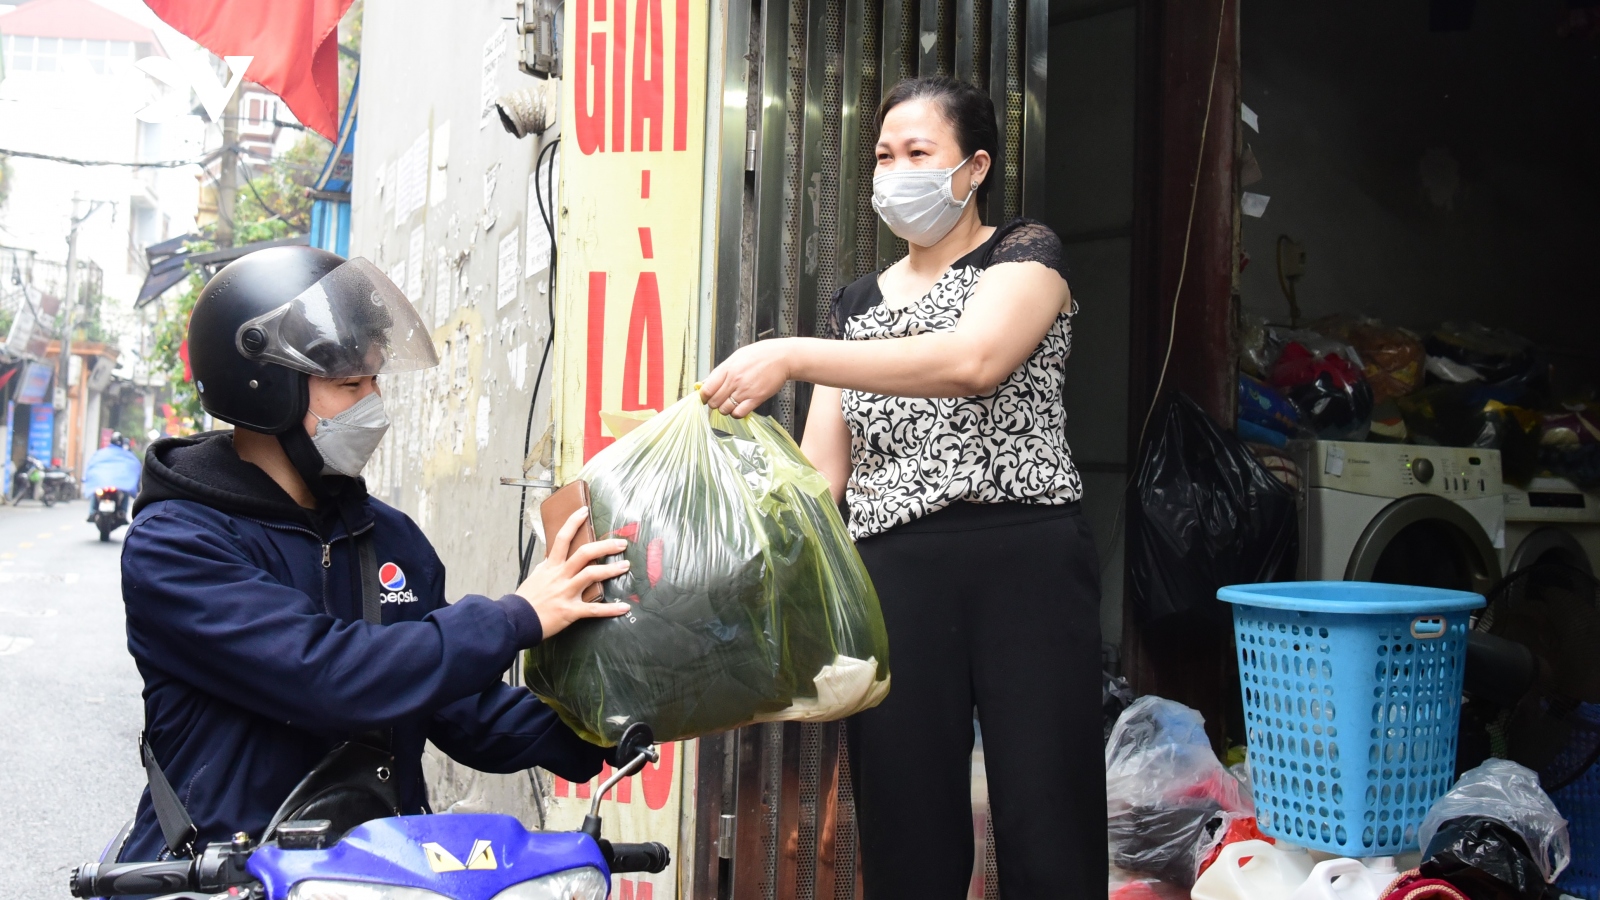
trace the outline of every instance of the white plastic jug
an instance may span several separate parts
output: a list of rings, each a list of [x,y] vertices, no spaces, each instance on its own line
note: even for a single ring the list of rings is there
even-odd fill
[[[1313,869],[1313,861],[1304,850],[1285,850],[1264,841],[1252,840],[1225,845],[1214,863],[1201,874],[1191,893],[1192,900],[1288,900],[1307,880]]]
[[[1341,858],[1331,859],[1317,864],[1304,884],[1293,895],[1289,900],[1378,900],[1398,875],[1393,859],[1388,856],[1364,862],[1358,860]]]

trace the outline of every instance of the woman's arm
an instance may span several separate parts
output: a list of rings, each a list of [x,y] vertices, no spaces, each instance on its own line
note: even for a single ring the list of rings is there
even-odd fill
[[[837,388],[817,386],[814,390],[807,419],[801,450],[811,464],[827,478],[835,505],[842,500],[851,471],[851,437],[842,412],[842,391]]]
[[[700,392],[708,404],[736,416],[746,415],[792,380],[894,396],[933,397],[964,397],[990,392],[1033,353],[1060,313],[1071,304],[1070,289],[1057,271],[1036,261],[994,264],[983,273],[957,327],[953,331],[876,341],[839,341],[791,338],[762,341],[739,349],[709,375]]]

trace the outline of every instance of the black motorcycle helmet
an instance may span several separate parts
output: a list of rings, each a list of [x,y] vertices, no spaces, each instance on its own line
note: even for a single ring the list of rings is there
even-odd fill
[[[244,256],[220,270],[203,289],[190,317],[188,337],[190,367],[203,408],[217,419],[263,434],[281,435],[299,428],[309,404],[308,375],[338,378],[414,370],[434,366],[439,361],[422,320],[400,290],[370,262],[304,246],[268,248]]]

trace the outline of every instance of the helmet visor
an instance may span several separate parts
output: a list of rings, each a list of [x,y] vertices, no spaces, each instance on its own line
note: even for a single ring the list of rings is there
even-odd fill
[[[375,266],[363,258],[353,258],[340,265],[283,306],[243,323],[235,336],[238,349],[246,357],[271,361],[307,374],[330,378],[343,378],[409,371],[437,366],[438,358],[429,333],[417,312],[398,287]]]

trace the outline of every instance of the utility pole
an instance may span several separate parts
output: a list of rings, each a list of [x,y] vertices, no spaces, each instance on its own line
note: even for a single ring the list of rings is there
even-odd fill
[[[230,97],[224,109],[222,125],[222,147],[219,159],[217,243],[219,248],[233,247],[236,237],[233,222],[237,182],[238,164],[237,151],[240,92],[236,90]]]
[[[70,367],[72,334],[77,303],[76,290],[76,270],[79,227],[88,216],[78,217],[79,196],[74,192],[71,210],[63,303],[65,310],[59,345],[58,371],[56,381],[56,388],[60,393],[62,400],[56,426],[60,437],[56,445],[63,460],[68,459],[67,443],[70,438],[70,393],[68,386]],[[91,206],[90,215],[95,207]]]

